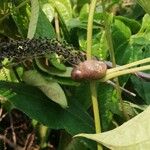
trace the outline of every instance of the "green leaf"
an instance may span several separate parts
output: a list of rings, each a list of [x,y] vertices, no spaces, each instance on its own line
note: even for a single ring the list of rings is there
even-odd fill
[[[36,32],[35,37],[45,37],[51,39],[51,38],[55,38],[55,31],[51,23],[48,19],[40,7],[39,14],[39,16],[37,24]]]
[[[64,39],[69,43],[70,43],[70,35],[69,30],[65,21],[61,13],[60,11],[59,13],[59,10],[56,6],[56,12],[58,13],[58,17],[60,25],[64,35]]]
[[[105,34],[104,32],[100,32],[99,30],[95,30],[93,34],[92,49],[92,55],[98,58],[102,59],[106,59],[106,58],[108,54],[108,49],[106,41]],[[86,37],[87,39],[86,34],[87,34],[85,30],[79,30],[78,34],[79,40],[79,44],[81,48],[81,49],[85,51],[87,46],[87,41]]]
[[[61,30],[62,28],[63,34],[64,36],[66,41],[69,43],[70,43],[70,35],[69,30],[67,26],[67,22],[72,18],[72,9],[70,0],[58,0],[52,1],[54,0],[49,0],[49,3],[52,4],[52,5],[57,13],[58,15],[58,19],[60,24]]]
[[[22,7],[18,10],[17,11],[14,7],[12,12],[11,15],[14,21],[15,22],[19,32],[23,38],[26,38],[27,36],[28,27],[29,23],[29,13],[28,15],[29,10],[29,6],[27,3],[26,5]]]
[[[51,80],[45,80],[43,76],[42,78],[42,74],[41,76],[36,70],[29,70],[31,71],[26,71],[23,76],[23,79],[27,84],[38,87],[43,93],[53,101],[59,104],[61,107],[65,108],[69,107],[68,106],[67,102],[66,97],[62,89],[58,83]]]
[[[66,66],[62,63],[61,63],[60,59],[57,54],[52,54],[48,57],[47,55],[47,57],[54,67],[55,67],[61,71],[66,71]]]
[[[34,36],[36,32],[37,25],[39,14],[39,4],[38,0],[31,0],[31,14],[29,26],[28,31],[28,35],[26,36],[30,39],[32,39]]]
[[[72,18],[72,9],[70,0],[58,0],[52,1],[54,0],[49,0],[50,3],[53,4],[54,7],[58,9],[56,10],[59,11],[59,12],[65,21],[66,22],[70,19]]]
[[[41,64],[41,62],[37,59],[36,58],[36,63],[39,69],[42,70],[42,71],[47,73],[51,75],[54,75],[62,77],[71,77],[71,75],[72,67],[66,67],[66,71],[61,71],[55,68],[50,67],[52,68],[47,68]]]
[[[11,79],[10,74],[10,70],[3,67],[3,68],[0,69],[0,80],[9,80],[10,82]]]
[[[140,30],[139,33],[148,32],[146,31],[150,32],[150,25],[149,27],[150,21],[150,15],[146,14],[145,14],[142,20],[142,25]]]
[[[42,9],[45,14],[49,20],[51,23],[54,17],[54,8],[50,5],[52,4],[46,3],[45,2],[42,6]]]
[[[146,0],[136,0],[147,13],[149,13],[150,16],[150,11],[149,4],[150,6],[150,1]]]
[[[123,43],[116,51],[115,57],[116,59],[117,64],[121,65],[126,64],[131,62],[136,61],[140,59],[142,59],[142,55],[143,51],[142,51],[144,47],[144,45],[143,44],[145,43],[140,44],[138,43],[137,42],[138,39],[133,37],[133,35],[130,39],[130,41],[128,42]]]
[[[130,19],[126,17],[122,16],[115,16],[115,19],[117,19],[121,21],[127,26],[129,27],[132,33],[133,34],[137,33],[140,29],[141,27],[140,23],[134,19]]]
[[[68,101],[68,104],[69,108],[65,109],[62,108],[58,105],[49,100],[42,92],[35,87],[30,86],[25,84],[17,83],[4,82],[0,81],[0,94],[4,96],[17,108],[21,110],[33,119],[35,119],[40,122],[52,129],[64,129],[72,135],[83,132],[90,133],[94,133],[94,124],[92,119],[89,115],[81,106],[76,100],[72,100]],[[1,89],[3,89],[2,93]]]
[[[53,27],[51,23],[46,16],[40,7],[39,4],[38,0],[32,0],[31,3],[31,16],[29,26],[28,32],[28,36],[27,37],[31,39],[35,36],[36,37],[41,37],[54,38],[55,36],[55,32]]]
[[[145,111],[135,117],[134,118],[113,130],[110,131],[97,134],[82,134],[76,135],[76,137],[79,136],[85,137],[87,138],[95,141],[102,144],[108,148],[114,150],[138,150],[142,149],[145,150],[149,150],[150,144],[150,125],[149,127],[150,120],[150,116],[149,118],[150,112],[150,107],[148,107]]]
[[[87,110],[90,108],[91,104],[91,93],[89,83],[84,83],[84,82],[80,84],[80,87],[79,85],[76,89],[76,87],[72,87],[71,91],[72,95],[72,98],[73,96],[75,100],[76,99],[82,106],[84,108]]]
[[[134,85],[134,87],[137,92],[142,99],[148,104],[150,104],[150,82],[147,82],[143,80],[133,76],[131,78],[132,82]]]
[[[122,21],[115,19],[114,26],[113,24],[112,31],[112,38],[115,50],[123,43],[127,42],[130,38],[131,36],[131,32],[129,27],[125,25]]]
[[[81,21],[86,21],[87,22],[88,21],[89,7],[90,7],[88,3],[87,3],[83,5],[80,11],[79,18]]]
[[[107,131],[108,130],[111,125],[112,127],[113,114],[115,114],[120,115],[119,106],[119,102],[116,95],[116,90],[110,85],[105,84],[107,83],[102,83],[98,84],[97,92],[99,104],[101,118],[102,120],[102,127],[103,131]]]

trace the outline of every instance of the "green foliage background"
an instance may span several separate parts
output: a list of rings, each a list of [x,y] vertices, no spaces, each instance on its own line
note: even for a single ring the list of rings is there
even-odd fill
[[[18,82],[12,68],[13,67],[5,68],[5,73],[8,79],[7,81],[3,73],[3,67],[0,71],[0,94],[2,107],[10,111],[14,108],[16,108],[27,114],[30,118],[35,120],[51,129],[63,129],[72,136],[79,133],[94,133],[94,125],[93,116],[91,112],[91,100],[89,86],[89,82],[76,82],[71,79],[71,74],[72,66],[68,64],[64,64],[56,54],[53,59],[49,57],[49,59],[51,66],[46,70],[38,60],[32,62],[35,67],[30,67],[28,73],[22,63],[15,66],[19,76],[23,82]],[[86,39],[87,27],[87,22],[89,11],[89,0],[44,0],[18,1],[0,0],[0,36],[1,40],[10,39],[19,40],[29,38],[46,38],[51,39],[57,37],[55,25],[55,15],[57,12],[60,29],[60,33],[61,39],[66,41],[80,51],[85,52],[87,43]],[[108,1],[106,6],[109,14],[109,20],[111,24],[113,44],[115,51],[115,57],[118,65],[123,65],[138,60],[149,57],[150,55],[150,17],[135,1],[132,6],[128,8],[122,6],[123,1],[119,0]],[[97,83],[98,98],[100,106],[100,113],[102,121],[102,130],[107,131],[115,127],[116,124],[121,125],[125,120],[121,113],[115,89],[111,86],[105,83]],[[119,78],[121,85],[122,86],[134,92],[137,96],[133,97],[124,93],[122,94],[123,100],[133,103],[143,109],[142,105],[149,105],[150,101],[150,83],[138,78],[133,75],[127,75]],[[104,28],[102,7],[98,2],[94,16],[93,38],[92,55],[99,59],[106,60],[110,60],[109,55]],[[73,139],[73,141],[63,146],[59,146],[60,150],[72,150],[83,149],[81,150],[95,149],[95,142],[94,144],[84,139]],[[137,114],[134,112],[141,112],[127,102],[126,105],[126,111],[131,118]],[[113,15],[111,12],[116,5],[118,6],[117,12]],[[6,100],[10,102],[8,107],[5,100]],[[138,14],[134,13],[138,10]]]

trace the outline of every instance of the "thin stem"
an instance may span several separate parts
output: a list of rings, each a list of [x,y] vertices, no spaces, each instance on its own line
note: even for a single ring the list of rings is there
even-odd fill
[[[92,53],[91,55],[92,49],[92,41],[93,25],[93,21],[94,13],[97,1],[98,0],[92,0],[91,2],[89,14],[88,20],[87,33],[87,58],[89,61],[92,57]],[[100,133],[101,131],[101,126],[99,112],[99,106],[97,98],[97,94],[96,83],[95,81],[90,81],[91,96],[93,108],[94,117],[95,127],[96,133]],[[103,146],[98,144],[97,147],[98,150],[102,150],[103,148],[101,147]]]
[[[55,12],[55,24],[56,36],[59,41],[61,40],[60,33],[59,22],[58,18],[58,14],[59,13]]]
[[[139,71],[150,70],[150,65],[146,65],[144,66],[133,68],[127,69],[115,72],[109,74],[105,74],[107,75],[99,81],[104,82],[106,81],[114,78],[119,76],[131,73],[134,73]]]
[[[87,55],[86,53],[87,59],[91,59],[92,55],[91,53],[92,51],[92,41],[93,27],[93,21],[94,13],[96,5],[97,0],[92,0],[91,2],[89,15],[88,19],[87,34]]]
[[[102,0],[102,5],[104,17],[104,21],[106,36],[107,42],[109,47],[109,51],[112,63],[112,67],[116,67],[116,64],[114,51],[112,38],[111,31],[110,20],[107,15],[107,13],[105,7],[105,2],[106,1]],[[121,91],[118,78],[115,79],[116,84],[117,96],[120,101],[121,106],[123,115],[125,116],[126,120],[129,120],[129,117],[125,110],[123,102],[121,95]]]
[[[96,133],[100,133],[101,132],[100,119],[99,113],[99,109],[98,104],[99,106],[97,99],[97,95],[96,82],[92,81],[90,84],[91,86],[91,90],[92,96],[91,94],[92,98],[93,106],[93,111],[95,115],[94,117],[95,125]]]
[[[139,65],[150,62],[150,58],[146,58],[144,59],[130,63],[125,65],[114,68],[108,70],[107,72],[108,74],[114,72],[126,69],[134,66]]]

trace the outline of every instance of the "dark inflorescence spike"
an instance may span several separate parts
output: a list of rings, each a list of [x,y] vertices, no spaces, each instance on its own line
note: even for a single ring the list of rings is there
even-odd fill
[[[8,58],[9,60],[14,59],[18,61],[18,62],[23,60],[36,58],[37,57],[41,57],[45,55],[46,54],[56,53],[59,55],[63,56],[64,60],[71,64],[77,64],[81,61],[85,60],[85,55],[81,51],[77,50],[72,46],[69,45],[65,42],[61,42],[55,39],[52,39],[40,38],[38,39],[32,39],[16,40],[11,40],[8,42],[0,42],[0,62],[2,62],[4,58]]]

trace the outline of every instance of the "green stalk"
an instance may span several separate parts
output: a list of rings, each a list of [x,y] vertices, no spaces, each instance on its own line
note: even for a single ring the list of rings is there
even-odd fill
[[[110,69],[109,68],[106,75],[107,77],[107,73],[108,74],[118,71],[126,69],[134,66],[143,64],[148,63],[150,62],[150,58],[146,58],[144,59],[130,63],[125,65],[114,68]]]
[[[104,17],[104,21],[106,36],[107,42],[109,47],[109,51],[112,63],[112,67],[116,67],[116,64],[114,51],[112,39],[111,30],[109,19],[107,16],[107,13],[105,7],[105,0],[102,0],[102,5]],[[116,84],[117,96],[120,101],[121,106],[122,110],[122,112],[124,116],[126,119],[127,120],[129,120],[129,117],[125,110],[123,101],[121,95],[121,91],[118,78],[115,79]]]
[[[106,81],[114,78],[119,76],[131,73],[134,73],[139,71],[150,70],[150,65],[146,65],[144,66],[133,68],[127,69],[115,72],[113,72],[109,74],[108,74],[103,78],[99,81],[104,82]]]
[[[55,12],[55,26],[56,36],[59,41],[61,40],[60,31],[59,22],[58,18],[58,14],[59,13]]]
[[[91,96],[93,108],[94,117],[95,127],[96,133],[100,133],[101,131],[101,126],[99,112],[99,106],[97,98],[97,94],[96,83],[95,81],[90,81]],[[89,61],[92,57],[92,53],[91,55],[92,49],[92,41],[93,25],[93,21],[94,13],[96,5],[97,0],[92,0],[91,2],[89,15],[88,19],[87,34],[87,58]],[[97,147],[98,150],[102,150],[103,149],[101,145],[98,144]]]

